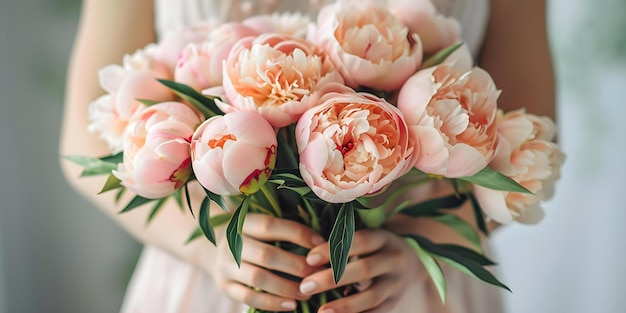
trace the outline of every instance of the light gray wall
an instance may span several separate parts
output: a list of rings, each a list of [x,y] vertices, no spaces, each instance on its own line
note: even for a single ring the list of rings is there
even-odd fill
[[[4,289],[0,289],[0,309],[10,313],[55,312],[117,312],[125,284],[136,257],[138,246],[116,225],[80,197],[68,186],[59,169],[57,147],[61,120],[65,69],[77,22],[79,1],[41,0],[4,1],[0,2],[0,86],[1,90],[0,131],[0,243],[2,249],[0,273]]]

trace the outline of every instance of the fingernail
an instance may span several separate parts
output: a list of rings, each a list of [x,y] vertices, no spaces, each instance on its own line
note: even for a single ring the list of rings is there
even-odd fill
[[[331,308],[326,308],[328,309],[324,309],[320,311],[318,312],[320,313],[336,313],[336,311],[335,310]]]
[[[306,257],[306,263],[311,266],[314,266],[319,264],[322,259],[321,255],[317,254],[313,254]]]
[[[320,236],[313,236],[311,241],[313,245],[319,245],[325,242],[324,238]]]
[[[296,306],[295,302],[287,301],[281,303],[281,307],[288,310],[292,310],[296,309]]]
[[[300,286],[300,290],[303,294],[308,295],[312,294],[312,293],[316,288],[317,287],[315,282],[311,281],[309,281],[302,283]]]

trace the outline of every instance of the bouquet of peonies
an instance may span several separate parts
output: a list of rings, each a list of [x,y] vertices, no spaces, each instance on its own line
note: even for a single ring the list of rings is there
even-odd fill
[[[193,25],[125,57],[122,65],[109,65],[100,71],[100,83],[107,93],[93,102],[90,108],[91,129],[109,143],[112,154],[98,159],[71,155],[67,158],[86,167],[83,175],[109,175],[102,191],[132,191],[136,195],[122,213],[153,201],[152,218],[167,198],[174,197],[182,207],[184,193],[191,210],[187,184],[198,182],[207,194],[198,211],[199,228],[189,239],[205,236],[215,244],[214,226],[228,222],[226,237],[235,260],[240,263],[242,246],[241,231],[247,212],[261,212],[307,224],[329,239],[334,280],[339,281],[348,261],[348,254],[355,229],[381,227],[387,219],[396,214],[433,219],[459,232],[474,246],[474,250],[455,245],[436,244],[424,236],[400,234],[415,249],[444,301],[446,284],[438,262],[447,263],[491,284],[507,288],[483,267],[494,264],[482,254],[479,232],[488,233],[486,222],[537,222],[543,215],[538,203],[550,196],[564,156],[553,142],[556,127],[550,119],[518,111],[503,113],[497,107],[498,90],[487,72],[473,65],[469,50],[459,42],[459,23],[439,15],[429,1],[389,1],[386,6],[374,1],[340,1],[321,10],[315,24],[299,14],[258,15],[236,23]],[[416,186],[435,181],[449,182],[451,195],[422,201],[406,200]],[[295,311],[306,312],[349,292],[345,287],[312,297]],[[474,209],[476,227],[452,213],[467,201]],[[208,213],[211,200],[226,211],[220,215]],[[277,243],[284,249],[305,254],[304,248]]]

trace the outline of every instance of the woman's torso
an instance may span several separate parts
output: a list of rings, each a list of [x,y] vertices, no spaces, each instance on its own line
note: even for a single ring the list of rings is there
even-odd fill
[[[121,311],[125,313],[163,312],[168,313],[202,313],[206,312],[227,313],[242,313],[246,308],[222,295],[209,277],[202,271],[154,247],[147,246],[144,250],[127,291],[125,300]],[[299,11],[313,16],[321,6],[334,0],[261,0],[251,1],[233,0],[229,1],[207,0],[155,0],[155,17],[157,33],[161,35],[171,30],[175,30],[188,24],[207,19],[222,21],[239,20],[251,15],[279,11]],[[479,283],[453,269],[446,273],[448,284],[448,305],[442,309],[432,283],[428,281],[411,285],[394,313],[446,312],[461,313],[490,313],[501,312],[499,293],[494,287]],[[455,17],[460,21],[463,39],[475,55],[479,50],[485,30],[488,16],[488,0],[432,0],[442,14]]]

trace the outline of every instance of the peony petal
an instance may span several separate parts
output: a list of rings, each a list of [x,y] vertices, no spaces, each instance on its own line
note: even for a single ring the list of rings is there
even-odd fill
[[[486,214],[490,218],[497,222],[504,224],[508,224],[513,221],[513,217],[505,202],[505,192],[486,188],[475,184],[473,187],[474,194],[482,209]]]

